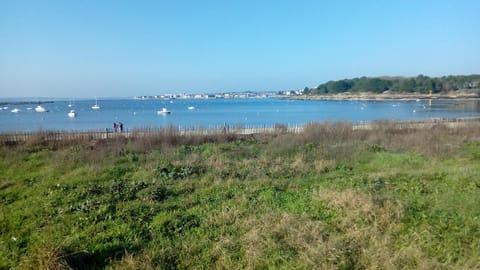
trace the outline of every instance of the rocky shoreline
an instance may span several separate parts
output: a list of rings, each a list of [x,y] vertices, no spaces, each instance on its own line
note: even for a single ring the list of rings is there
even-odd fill
[[[21,105],[38,104],[42,104],[53,103],[53,101],[8,101],[6,102],[0,102],[0,106],[6,106]]]
[[[315,95],[304,95],[292,96],[288,97],[289,99],[300,100],[362,100],[366,101],[377,100],[404,100],[433,99],[480,99],[480,93],[476,92],[465,92],[455,91],[457,92],[434,94],[408,93],[380,93],[380,94],[365,92],[355,92],[357,93],[348,92],[335,94]]]

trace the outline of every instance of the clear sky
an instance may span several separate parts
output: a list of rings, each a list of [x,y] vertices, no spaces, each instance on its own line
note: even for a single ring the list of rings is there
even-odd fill
[[[397,75],[414,76],[421,74],[431,76],[480,74],[480,1],[476,0],[314,0],[310,1],[256,0],[173,0],[169,1],[125,0],[0,0],[0,97],[102,97],[144,95],[170,93],[199,93],[227,91],[274,91],[316,86],[326,81],[363,76]]]

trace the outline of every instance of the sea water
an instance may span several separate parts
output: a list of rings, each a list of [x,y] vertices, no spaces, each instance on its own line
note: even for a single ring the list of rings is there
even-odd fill
[[[168,100],[150,99],[146,100],[120,99],[98,100],[99,110],[92,110],[91,106],[95,104],[95,100],[85,100],[75,101],[74,107],[69,107],[69,100],[41,104],[50,111],[43,113],[38,113],[34,109],[37,104],[9,105],[3,105],[0,111],[0,132],[49,130],[78,131],[112,129],[115,122],[121,122],[126,130],[131,130],[137,128],[158,128],[171,125],[182,129],[201,128],[217,128],[226,124],[230,126],[258,127],[271,126],[277,123],[284,124],[288,126],[301,125],[311,122],[333,121],[368,122],[378,120],[418,120],[436,118],[449,118],[480,117],[480,100],[429,100],[407,101],[334,101],[300,100],[266,98],[256,99],[176,99]],[[73,108],[77,113],[77,117],[71,119],[67,114]],[[171,114],[157,114],[162,108],[166,108]],[[10,111],[17,107],[21,112],[14,113]]]

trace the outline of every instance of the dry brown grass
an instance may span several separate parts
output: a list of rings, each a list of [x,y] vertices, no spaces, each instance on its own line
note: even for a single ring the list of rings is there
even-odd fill
[[[480,140],[480,121],[476,120],[464,122],[406,122],[377,121],[367,125],[366,128],[360,129],[348,122],[335,122],[313,123],[306,125],[303,133],[298,136],[290,136],[276,139],[275,146],[289,146],[293,147],[299,144],[311,142],[316,142],[326,146],[331,146],[335,148],[330,154],[334,153],[333,157],[341,157],[352,153],[351,145],[362,143],[369,145],[378,145],[392,151],[414,151],[429,156],[443,156],[449,154],[459,146],[466,140]]]
[[[432,125],[423,125],[412,126],[404,123],[385,122],[373,124],[372,130],[364,131],[364,138],[365,142],[384,146],[386,149],[394,151],[414,151],[429,156],[444,156],[450,153],[467,140],[472,139],[476,140],[480,139],[480,129],[476,124],[454,127],[450,127],[444,123],[439,123]]]
[[[188,134],[182,134],[176,127],[169,126],[159,129],[144,128],[132,131],[127,138],[121,134],[110,134],[108,139],[102,139],[94,138],[87,133],[77,136],[62,137],[59,132],[40,131],[32,134],[30,138],[22,143],[10,144],[15,148],[17,144],[30,151],[37,151],[43,149],[57,149],[81,146],[88,149],[93,149],[97,152],[101,152],[103,148],[110,148],[109,153],[117,154],[123,151],[147,152],[153,149],[167,149],[181,145],[199,145],[203,143],[223,143],[254,136],[258,140],[269,144],[269,150],[274,154],[282,154],[306,143],[312,142],[328,146],[337,146],[335,152],[343,155],[341,151],[348,152],[351,144],[362,142],[371,145],[378,145],[393,151],[415,151],[428,155],[440,155],[448,153],[467,139],[480,139],[480,120],[465,122],[420,122],[416,123],[404,122],[377,121],[369,124],[364,129],[359,129],[349,122],[332,122],[310,123],[305,126],[303,132],[299,134],[288,133],[285,125],[275,124],[275,132],[270,134],[241,135],[231,132],[222,133]]]
[[[148,270],[155,269],[154,265],[150,256],[143,254],[136,254],[125,252],[125,253],[121,260],[117,262],[112,265],[111,269],[118,270]]]
[[[274,128],[274,132],[278,134],[283,134],[287,133],[288,129],[287,125],[280,123],[275,123]]]
[[[20,264],[19,269],[32,270],[42,269],[55,270],[68,270],[72,269],[64,259],[65,255],[59,247],[52,245],[47,245],[42,247],[35,249],[30,256],[26,257]]]
[[[321,123],[311,123],[307,124],[304,128],[303,135],[305,141],[312,142],[316,142],[328,144],[335,142],[344,141],[349,140],[356,139],[355,133],[353,129],[353,124],[350,122],[333,122],[328,121]]]
[[[343,256],[336,246],[339,239],[332,238],[328,235],[328,231],[322,222],[314,221],[305,216],[282,213],[269,213],[261,216],[256,216],[246,221],[245,227],[250,229],[245,234],[242,240],[245,250],[245,259],[248,269],[255,269],[269,266],[274,267],[269,260],[269,254],[274,253],[285,253],[282,257],[282,261],[275,262],[287,268],[290,267],[298,269],[336,269],[341,263],[338,259]]]
[[[435,260],[429,257],[416,247],[414,242],[398,251],[397,244],[401,221],[403,216],[403,207],[398,203],[387,200],[379,201],[375,201],[371,195],[355,190],[348,189],[343,191],[319,190],[313,194],[313,200],[319,200],[335,211],[337,215],[335,219],[336,229],[342,234],[342,248],[351,252],[354,268],[369,269],[441,269],[442,265]]]
[[[117,145],[124,147],[128,141],[131,150],[142,152],[147,152],[152,149],[176,146],[181,145],[197,145],[209,142],[229,142],[245,136],[232,133],[208,132],[195,134],[195,132],[183,134],[176,128],[172,126],[167,126],[159,129],[155,128],[149,128],[135,129],[128,133],[109,133],[94,131],[77,133],[73,132],[51,131],[38,131],[28,135],[16,134],[2,134],[2,144],[6,146],[20,146],[26,149],[33,150],[46,149],[55,150],[80,145],[98,148],[105,146],[111,147]]]
[[[230,246],[240,245],[244,251],[242,260],[247,264],[242,267],[249,269],[254,269],[268,267],[279,267],[287,269],[445,269],[443,265],[429,257],[412,242],[408,245],[399,249],[397,236],[402,228],[400,224],[403,217],[403,207],[398,203],[390,201],[377,202],[369,195],[356,190],[335,191],[331,190],[319,190],[312,194],[312,200],[328,207],[332,212],[336,213],[333,222],[314,220],[305,214],[297,214],[282,212],[272,212],[249,216],[241,222],[241,227],[246,229],[245,233],[239,239],[226,236],[222,237],[215,248],[218,268],[227,269],[235,266],[235,261],[222,251]],[[238,213],[231,213],[227,211],[225,220],[238,220]],[[272,262],[272,257],[278,258]]]

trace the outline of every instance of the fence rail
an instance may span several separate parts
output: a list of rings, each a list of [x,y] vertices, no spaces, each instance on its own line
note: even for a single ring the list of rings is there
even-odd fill
[[[115,132],[111,129],[101,130],[79,131],[47,131],[25,132],[20,132],[0,133],[0,144],[6,144],[22,142],[31,140],[54,141],[83,140],[101,140],[117,138],[136,138],[162,136],[167,135],[190,136],[220,135],[235,134],[235,135],[264,134],[278,132],[299,133],[303,130],[303,126],[297,125],[293,126],[275,125],[270,126],[256,127],[247,127],[241,126],[231,127],[225,126],[212,128],[190,127],[192,128],[176,127],[171,126],[160,128],[146,128],[126,130],[122,132]]]
[[[149,128],[133,129],[122,132],[114,132],[110,129],[102,130],[80,131],[48,131],[22,132],[0,133],[0,144],[12,144],[36,139],[44,141],[93,140],[103,140],[117,138],[136,138],[162,136],[167,135],[190,136],[201,135],[205,136],[212,135],[224,135],[231,134],[240,135],[261,134],[284,133],[298,134],[303,132],[306,127],[311,124],[323,124],[318,122],[299,125],[289,125],[277,124],[268,126],[256,127],[235,126],[231,127],[226,125],[214,127],[204,128],[198,126],[189,128],[168,126],[160,128]],[[480,128],[480,118],[462,118],[458,119],[432,119],[420,121],[383,121],[367,123],[359,123],[351,124],[352,130],[369,130],[381,127],[383,123],[390,128],[400,129],[413,128],[433,128],[439,125],[442,125],[448,128],[458,128],[476,126]]]

